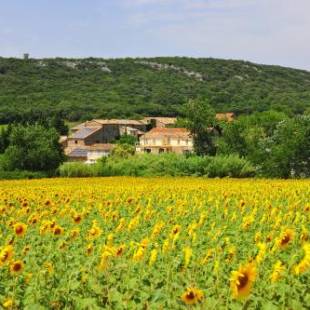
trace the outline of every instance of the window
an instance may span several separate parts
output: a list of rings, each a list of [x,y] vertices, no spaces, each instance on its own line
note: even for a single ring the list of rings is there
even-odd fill
[[[78,144],[78,140],[75,140],[75,144]]]

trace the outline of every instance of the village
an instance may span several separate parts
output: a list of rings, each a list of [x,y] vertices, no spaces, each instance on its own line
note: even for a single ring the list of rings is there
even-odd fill
[[[193,138],[190,132],[185,128],[175,128],[177,118],[173,117],[145,117],[141,120],[123,119],[94,119],[80,124],[71,128],[71,135],[60,137],[60,142],[69,161],[80,161],[89,164],[95,163],[100,158],[110,155],[115,146],[114,142],[122,136],[127,135],[135,137],[137,141],[135,148],[136,153],[150,153],[154,154],[167,153],[188,154],[193,152]],[[231,113],[219,113],[215,115],[217,120],[230,122],[234,120],[235,114]]]

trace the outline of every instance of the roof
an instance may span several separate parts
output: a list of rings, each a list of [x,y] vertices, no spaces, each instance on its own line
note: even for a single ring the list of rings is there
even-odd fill
[[[94,119],[93,121],[98,123],[102,125],[144,125],[146,124],[142,121],[137,120],[123,119]]]
[[[186,138],[190,138],[191,135],[189,131],[185,128],[159,128],[158,127],[151,129],[151,130],[142,136],[142,137],[147,138],[166,137]]]
[[[83,149],[77,148],[73,150],[68,154],[68,157],[75,157],[82,158],[80,157],[87,158],[88,151],[87,149]]]
[[[107,152],[111,151],[114,147],[114,145],[112,144],[94,144],[90,146],[86,146],[78,147],[72,150],[68,155],[68,157],[84,157],[86,158],[89,152]]]
[[[234,120],[234,118],[235,114],[232,112],[228,112],[226,113],[218,113],[216,114],[216,118],[217,120],[221,120],[230,122]]]
[[[80,129],[72,135],[72,138],[77,139],[84,139],[89,136],[101,129],[100,127],[84,127]]]

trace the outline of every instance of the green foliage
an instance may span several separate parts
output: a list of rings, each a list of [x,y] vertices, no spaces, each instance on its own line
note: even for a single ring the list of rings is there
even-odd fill
[[[9,144],[9,138],[12,131],[12,125],[8,124],[10,125],[0,128],[0,154],[4,153]]]
[[[0,179],[5,179],[9,180],[12,179],[36,179],[45,178],[49,176],[46,173],[42,172],[23,171],[19,170],[13,171],[6,171],[0,170]]]
[[[80,162],[66,162],[60,166],[58,170],[58,174],[61,176],[70,177],[92,177],[101,176],[101,165],[96,163],[91,165]]]
[[[93,58],[85,59],[34,59],[26,60],[10,58],[0,58],[0,123],[7,123],[21,120],[29,113],[43,118],[59,113],[68,120],[83,120],[98,117],[110,118],[117,117],[137,117],[147,115],[156,115],[171,116],[180,115],[182,105],[191,99],[208,98],[210,104],[217,112],[232,111],[238,114],[272,109],[290,114],[302,113],[310,107],[310,72],[274,66],[264,66],[242,61],[223,60],[202,58],[163,57],[148,59],[97,59]],[[156,69],[140,61],[145,61],[174,66],[181,70],[167,69]],[[184,74],[185,70],[200,73],[202,78],[198,78]]]
[[[207,155],[205,154],[214,155],[215,153],[214,141],[213,133],[213,129],[211,132],[210,128],[214,128],[216,125],[215,112],[211,106],[209,105],[207,100],[200,99],[198,100],[190,100],[184,107],[184,114],[185,120],[184,124],[186,128],[190,131],[193,136],[195,153],[198,155]]]
[[[262,172],[265,176],[287,178],[291,176],[300,177],[310,177],[310,116],[299,116],[295,118],[288,119],[278,124],[273,135],[261,141],[262,157],[261,165],[260,165]]]
[[[172,154],[162,154],[158,155],[148,154],[141,154],[125,158],[119,157],[111,157],[103,159],[93,166],[80,163],[64,163],[59,169],[60,176],[66,177],[101,176],[143,176],[147,177],[154,176],[194,176],[217,177],[230,177],[241,178],[255,176],[255,171],[252,165],[246,160],[234,155],[228,156],[206,157],[196,156],[188,156]]]
[[[27,126],[17,125],[13,127],[9,140],[9,145],[4,154],[5,168],[10,171],[17,170],[43,171],[47,171],[51,172],[56,169],[64,160],[64,156],[61,148],[58,142],[59,137],[57,132],[54,128],[50,129],[47,129],[39,125],[33,125]]]
[[[217,144],[218,153],[229,154],[235,153],[245,157],[257,167],[257,171],[263,176],[268,177],[278,177],[282,178],[295,177],[310,177],[310,117],[307,115],[288,118],[285,114],[271,111],[257,114],[241,117],[236,121],[225,126],[222,137],[218,139]]]
[[[111,153],[113,157],[118,158],[126,158],[130,156],[135,154],[135,148],[133,145],[124,143],[125,144],[117,144],[113,149]]]
[[[121,145],[125,144],[135,146],[138,141],[137,137],[136,137],[132,135],[125,134],[121,136],[116,142],[118,144],[123,144]]]

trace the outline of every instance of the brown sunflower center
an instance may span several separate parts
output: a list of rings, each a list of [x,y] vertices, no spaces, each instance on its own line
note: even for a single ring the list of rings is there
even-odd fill
[[[247,274],[243,274],[239,276],[238,279],[239,284],[237,285],[238,289],[239,290],[243,289],[247,284],[249,279],[248,280],[248,276]]]
[[[81,221],[81,217],[80,216],[76,216],[74,219],[75,222],[78,223]]]
[[[290,236],[289,235],[285,235],[282,239],[281,241],[281,245],[285,245],[285,244],[289,243],[290,239]]]
[[[60,235],[61,233],[61,229],[59,228],[55,228],[54,234],[56,235]]]
[[[117,251],[116,255],[118,256],[122,255],[123,249],[121,248],[120,247]]]
[[[16,234],[22,234],[23,232],[23,227],[21,226],[17,226],[15,230]]]
[[[186,298],[190,300],[193,300],[195,297],[195,295],[193,291],[189,291],[186,295]]]
[[[13,266],[13,270],[16,272],[20,271],[22,268],[21,264],[19,263],[15,263]]]

